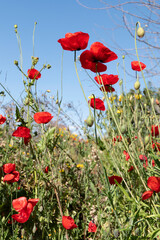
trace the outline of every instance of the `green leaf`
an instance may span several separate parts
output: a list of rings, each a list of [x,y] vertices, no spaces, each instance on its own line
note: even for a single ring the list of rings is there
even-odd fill
[[[115,180],[116,183],[119,188],[122,192],[123,194],[124,192],[124,194],[127,198],[129,201],[133,201],[134,200],[130,198],[129,195],[125,189]]]

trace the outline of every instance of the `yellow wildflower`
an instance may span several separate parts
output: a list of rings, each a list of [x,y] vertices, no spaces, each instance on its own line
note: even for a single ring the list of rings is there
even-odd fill
[[[142,98],[142,95],[140,94],[136,94],[134,95],[137,100],[138,98],[138,100]]]
[[[12,144],[9,144],[9,147],[12,147]]]
[[[122,109],[118,109],[117,112],[119,114],[120,114],[124,111]]]
[[[59,171],[60,173],[64,172],[64,169],[62,169]]]
[[[113,97],[109,97],[109,99],[111,102],[112,104],[113,102],[116,98],[114,95]]]
[[[121,102],[123,98],[123,95],[120,95],[119,98],[119,102]]]
[[[77,164],[77,168],[84,168],[84,165],[82,164]]]
[[[51,237],[51,234],[48,234],[49,237]]]

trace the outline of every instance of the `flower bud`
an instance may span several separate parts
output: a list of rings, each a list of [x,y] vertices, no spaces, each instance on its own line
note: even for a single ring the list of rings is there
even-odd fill
[[[46,67],[48,68],[46,69],[50,69],[51,67],[51,65],[49,63]]]
[[[90,114],[85,121],[88,127],[92,127],[94,122],[94,120],[92,116]]]
[[[125,55],[124,56],[123,54],[122,59],[125,59]]]
[[[14,63],[17,67],[18,65],[18,61],[16,60],[14,60]]]
[[[141,27],[140,26],[137,30],[137,34],[139,38],[142,38],[145,34],[145,32],[143,28]]]
[[[140,82],[138,81],[136,81],[134,85],[135,90],[138,90],[140,87]]]
[[[17,24],[15,24],[14,27],[16,30],[18,28]]]

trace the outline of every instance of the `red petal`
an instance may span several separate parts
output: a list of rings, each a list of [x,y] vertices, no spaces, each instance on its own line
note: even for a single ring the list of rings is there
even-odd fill
[[[112,85],[118,82],[119,78],[118,79],[118,75],[111,75],[113,74],[109,75],[107,74],[103,74],[98,77],[97,76],[94,78],[98,84],[105,85]]]
[[[11,183],[15,176],[12,174],[8,174],[4,176],[3,181],[4,182],[6,182]]]
[[[30,215],[29,213],[28,215],[28,212],[24,210],[23,209],[20,213],[12,215],[11,217],[15,220],[20,223],[24,223],[29,219]]]
[[[114,180],[115,180],[120,184],[122,182],[122,178],[119,176],[110,176],[112,177],[108,177],[110,184],[112,185],[116,184]]]
[[[12,205],[15,210],[19,212],[23,210],[27,205],[27,198],[25,197],[22,197],[15,199],[12,201]]]
[[[12,135],[12,136],[19,137],[29,138],[30,136],[30,129],[26,127],[21,126],[17,128],[18,129],[14,131]]]
[[[2,124],[6,121],[6,117],[3,117],[1,114],[0,117],[0,124]]]
[[[69,216],[63,216],[62,219],[62,224],[64,228],[69,230],[70,229],[76,228],[79,227],[75,224],[73,219]]]
[[[59,39],[58,41],[61,45],[64,50],[75,51],[77,50],[81,50],[86,48],[88,44],[89,36],[87,33],[79,32],[75,32],[77,33],[67,33],[64,38]]]
[[[114,92],[115,90],[112,86],[106,85],[103,87],[103,86],[99,89],[102,91],[110,92]]]
[[[104,103],[101,99],[97,98],[92,98],[88,101],[90,105],[92,108],[96,107],[94,108],[100,110],[105,111],[105,108]]]
[[[92,44],[90,48],[90,50],[93,54],[96,61],[99,61],[105,63],[112,61],[118,58],[116,54],[106,47],[101,43],[100,42],[96,42]]]
[[[131,64],[132,70],[139,71],[141,71],[140,67],[140,64],[142,69],[143,71],[146,67],[147,66],[143,63],[141,61],[139,65],[139,62],[137,61],[132,61]]]
[[[153,191],[147,191],[143,193],[142,196],[142,200],[145,200],[151,197],[153,193]]]
[[[31,203],[33,207],[38,203],[39,199],[30,199],[29,198],[28,203]]]
[[[34,114],[34,118],[35,122],[39,124],[44,123],[45,123],[45,124],[49,122],[53,117],[49,112],[38,112]]]
[[[27,73],[29,78],[32,79],[34,79],[38,80],[41,76],[41,74],[38,70],[34,69],[28,69]]]
[[[9,163],[5,164],[3,166],[3,171],[6,173],[10,173],[15,170],[15,164]]]
[[[159,181],[157,177],[152,176],[148,178],[147,185],[152,191],[159,192],[160,186],[160,185]]]
[[[97,231],[97,227],[96,224],[91,221],[88,226],[88,232],[96,232]]]

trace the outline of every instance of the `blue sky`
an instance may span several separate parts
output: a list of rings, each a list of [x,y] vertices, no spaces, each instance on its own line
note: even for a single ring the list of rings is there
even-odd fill
[[[107,64],[107,74],[117,74],[117,63],[119,63],[120,78],[124,77],[122,66],[122,56],[126,51],[119,51],[119,46],[129,49],[134,49],[134,41],[126,29],[122,28],[122,15],[114,10],[94,10],[85,8],[79,5],[76,0],[64,0],[54,1],[48,0],[44,1],[18,0],[15,1],[8,0],[0,2],[0,27],[1,31],[0,48],[0,69],[1,73],[0,77],[0,81],[10,92],[16,100],[20,102],[20,98],[23,88],[22,76],[14,64],[14,60],[19,60],[19,50],[15,32],[14,31],[14,24],[18,24],[18,29],[21,39],[23,58],[23,69],[26,74],[31,65],[31,57],[33,53],[32,36],[35,20],[37,23],[35,34],[35,56],[39,57],[39,62],[36,67],[39,71],[44,63],[52,66],[50,70],[45,69],[42,73],[42,77],[38,81],[38,94],[40,95],[48,89],[51,90],[50,96],[56,96],[57,89],[60,93],[61,66],[62,49],[57,40],[64,37],[67,32],[73,33],[78,31],[87,32],[90,36],[87,50],[93,42],[98,41],[104,44],[118,55],[118,59]],[[73,56],[73,52],[68,51],[64,51],[63,66],[63,104],[67,104],[73,102],[75,107],[80,111],[84,120],[88,114],[88,109],[77,79],[74,67]],[[98,90],[90,80],[78,62],[78,71],[87,97],[93,93],[98,97],[103,97],[102,93]],[[135,56],[130,56],[125,59],[126,70],[131,76],[127,76],[127,89],[133,88],[134,82],[134,74],[130,66],[131,59],[137,60]],[[93,1],[80,1],[98,9],[105,6],[97,0]],[[119,85],[116,83],[115,88],[119,95]],[[96,76],[91,71],[87,72],[93,77]],[[11,99],[6,95],[5,102]],[[132,19],[133,23],[137,21],[137,19]],[[0,91],[4,90],[0,86]],[[78,52],[80,56],[82,51]],[[131,52],[135,54],[134,50]],[[111,3],[112,1],[107,1]]]

